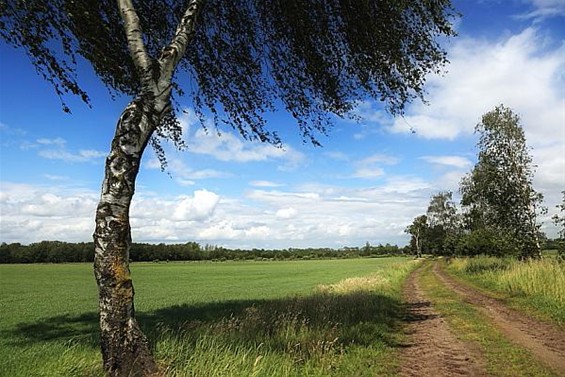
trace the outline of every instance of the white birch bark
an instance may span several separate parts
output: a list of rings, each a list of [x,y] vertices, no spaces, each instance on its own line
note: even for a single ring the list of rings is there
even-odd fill
[[[142,332],[135,318],[134,301],[134,291],[129,266],[129,254],[131,246],[131,232],[129,212],[142,155],[152,135],[170,105],[171,81],[175,68],[182,57],[195,32],[196,17],[202,1],[194,0],[190,2],[176,30],[175,36],[157,60],[159,75],[155,78],[153,63],[145,48],[138,17],[131,0],[116,0],[122,16],[131,57],[138,71],[141,83],[141,94],[125,108],[119,119],[106,163],[100,199],[96,213],[94,238],[95,248],[94,271],[99,290],[99,307],[101,338],[101,347],[105,372],[112,376],[147,376],[156,375],[158,371],[148,340]]]

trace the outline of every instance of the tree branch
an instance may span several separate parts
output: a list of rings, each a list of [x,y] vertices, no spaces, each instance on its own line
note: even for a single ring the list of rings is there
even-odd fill
[[[164,48],[159,58],[159,62],[161,70],[161,79],[171,79],[173,72],[178,63],[183,57],[189,43],[192,39],[194,35],[196,26],[196,18],[203,4],[204,0],[191,0],[176,29],[175,34],[169,45]]]
[[[145,84],[147,80],[151,79],[151,59],[146,50],[143,39],[143,34],[139,22],[139,18],[131,0],[117,0],[117,2],[124,25],[129,51],[135,65],[140,75],[141,82]]]

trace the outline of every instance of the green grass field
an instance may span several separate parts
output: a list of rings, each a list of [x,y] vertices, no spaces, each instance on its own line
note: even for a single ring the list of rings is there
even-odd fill
[[[360,375],[392,374],[396,367],[393,355],[397,350],[396,324],[401,315],[399,294],[401,282],[415,264],[404,258],[322,260],[316,261],[132,264],[132,274],[136,291],[136,309],[142,326],[154,344],[157,359],[169,376],[245,376]],[[97,376],[102,374],[97,342],[97,294],[91,266],[86,264],[64,264],[60,265],[0,265],[0,374],[7,376]]]

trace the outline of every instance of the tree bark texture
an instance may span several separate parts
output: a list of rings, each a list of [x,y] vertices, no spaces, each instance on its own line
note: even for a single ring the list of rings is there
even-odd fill
[[[134,292],[129,267],[129,253],[131,245],[131,230],[129,220],[129,211],[135,188],[135,180],[138,173],[142,154],[159,120],[159,114],[154,111],[151,101],[136,99],[127,106],[119,119],[109,155],[107,159],[100,201],[96,213],[96,226],[94,235],[95,249],[94,271],[99,290],[99,309],[101,336],[100,340],[105,372],[112,376],[144,376],[153,375],[158,371],[147,339],[140,329],[136,320],[133,300]]]
[[[141,94],[127,106],[120,117],[107,159],[101,195],[96,214],[94,238],[95,250],[94,271],[99,291],[99,301],[100,339],[104,368],[107,374],[114,377],[137,376],[156,376],[159,372],[148,340],[142,332],[135,318],[134,301],[134,291],[129,266],[129,254],[132,242],[129,215],[130,206],[135,190],[135,183],[143,153],[153,133],[160,124],[165,114],[170,110],[171,88],[173,73],[195,31],[195,22],[202,0],[190,0],[170,44],[164,48],[160,56],[154,60],[149,56],[143,43],[143,34],[132,0],[116,0],[121,13],[131,57],[138,71],[141,87]]]

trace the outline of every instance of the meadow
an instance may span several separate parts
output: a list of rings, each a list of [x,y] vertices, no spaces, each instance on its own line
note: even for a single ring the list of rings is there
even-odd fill
[[[401,340],[397,330],[402,314],[400,287],[405,277],[416,265],[409,258],[396,258],[268,262],[132,263],[132,274],[136,291],[136,309],[141,325],[153,343],[158,361],[168,376],[335,376],[392,375],[397,367],[394,355]],[[0,265],[0,374],[8,376],[102,376],[97,339],[97,295],[91,264],[34,264],[30,265]]]

